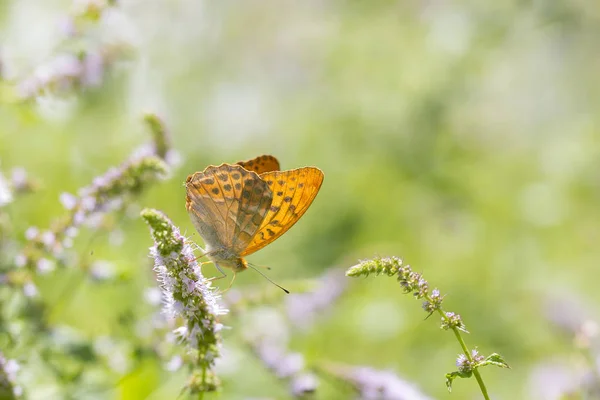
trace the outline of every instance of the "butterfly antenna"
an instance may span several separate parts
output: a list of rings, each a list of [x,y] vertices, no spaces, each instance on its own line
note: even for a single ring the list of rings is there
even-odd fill
[[[267,280],[282,290],[287,294],[290,294],[290,292],[286,289],[273,281],[267,276],[264,274],[262,272],[252,265],[248,264],[248,266],[255,270],[257,272]]]
[[[271,270],[271,267],[267,266],[259,265],[249,262],[246,263],[251,266],[256,267],[264,268],[268,270]]]

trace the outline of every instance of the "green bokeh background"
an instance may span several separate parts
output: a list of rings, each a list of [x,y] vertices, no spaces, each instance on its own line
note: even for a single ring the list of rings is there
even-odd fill
[[[466,342],[484,353],[501,352],[513,370],[486,369],[481,373],[495,399],[531,398],[530,375],[538,363],[572,358],[576,353],[569,338],[546,319],[548,299],[579,301],[595,314],[600,296],[598,282],[600,195],[600,50],[600,5],[592,1],[282,1],[122,1],[105,31],[132,43],[131,55],[111,69],[100,89],[85,91],[65,101],[35,106],[32,114],[16,106],[0,105],[0,168],[22,166],[43,185],[40,191],[9,206],[20,235],[30,226],[47,227],[63,210],[57,198],[63,191],[74,193],[149,139],[141,118],[144,112],[155,112],[165,120],[184,162],[169,181],[151,188],[139,201],[140,206],[161,209],[188,235],[195,231],[184,209],[184,177],[207,166],[273,153],[285,169],[314,164],[326,173],[319,196],[301,221],[278,241],[250,257],[250,261],[271,266],[270,277],[283,285],[376,255],[399,255],[445,294],[445,308],[461,314],[470,332]],[[309,362],[328,360],[394,370],[434,398],[479,399],[475,381],[457,381],[450,396],[443,383],[460,349],[452,334],[440,332],[437,317],[426,320],[418,302],[405,295],[391,278],[350,280],[348,289],[329,315],[308,332],[294,335],[290,348],[304,353]],[[118,310],[134,309],[141,315],[150,311],[140,300],[144,289],[153,284],[147,249],[152,243],[141,218],[121,225],[124,244],[112,247],[107,237],[77,240],[76,248],[113,263],[129,279],[111,287],[80,283],[74,288],[65,274],[39,282],[41,291],[51,298],[72,291],[67,302],[55,307],[52,321],[73,326],[92,336],[114,332]],[[0,1],[0,43],[6,74],[20,78],[54,54],[60,37],[56,24],[73,7],[69,1]],[[224,398],[285,397],[288,389],[260,366],[236,339],[239,320],[230,318],[223,343],[238,355],[229,372],[223,374]],[[176,398],[185,375],[171,376],[150,363],[124,379],[110,396],[117,398]],[[236,287],[268,285],[258,274],[244,273],[236,279]],[[324,380],[318,398],[339,398],[336,386]]]

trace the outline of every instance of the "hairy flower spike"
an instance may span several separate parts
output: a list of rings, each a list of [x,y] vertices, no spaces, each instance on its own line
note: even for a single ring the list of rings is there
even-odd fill
[[[269,370],[273,372],[279,379],[287,380],[289,385],[290,391],[294,398],[303,398],[307,395],[316,392],[318,385],[318,381],[314,375],[306,370],[304,356],[299,353],[290,353],[280,345],[275,345],[265,338],[261,340],[248,342],[252,350]]]
[[[430,315],[437,311],[442,317],[441,329],[453,331],[465,353],[458,358],[457,363],[459,370],[446,374],[446,387],[451,391],[453,381],[458,377],[464,378],[475,377],[485,398],[488,399],[487,390],[483,381],[477,369],[483,366],[493,365],[508,369],[508,365],[499,354],[494,353],[487,357],[480,356],[476,350],[469,352],[459,331],[468,333],[460,315],[444,311],[441,306],[443,298],[438,289],[434,289],[429,293],[429,284],[420,273],[413,271],[409,265],[403,265],[400,259],[396,257],[389,258],[376,258],[372,260],[363,261],[347,270],[346,275],[351,277],[362,276],[367,276],[372,273],[385,274],[391,277],[395,276],[404,293],[412,293],[415,298],[425,300],[422,304],[422,308]],[[381,392],[378,388],[373,393],[378,399]],[[360,398],[370,398],[364,391]],[[401,396],[392,398],[401,398]]]
[[[346,272],[346,276],[352,277],[367,276],[373,273],[377,275],[384,274],[388,276],[396,275],[402,266],[402,260],[397,257],[388,257],[384,258],[376,258],[372,260],[362,260],[359,264],[349,268]]]
[[[114,15],[120,12],[115,6],[117,1],[99,0],[75,1],[75,10],[69,15],[63,17],[59,27],[63,35],[62,46],[58,47],[64,49],[42,64],[37,66],[31,74],[19,80],[14,90],[18,100],[31,103],[40,98],[52,99],[58,96],[71,95],[74,91],[83,93],[92,88],[100,87],[109,71],[121,59],[126,58],[132,46],[131,40],[116,29],[111,31],[109,40],[102,34],[97,34],[103,30],[94,27],[101,27],[104,15]],[[85,43],[85,47],[78,43]]]
[[[327,374],[337,378],[351,386],[358,394],[358,398],[367,400],[384,399],[401,399],[424,400],[432,399],[426,395],[414,384],[400,377],[392,371],[378,370],[369,367],[359,366],[351,366],[334,363],[324,363],[321,368]]]
[[[456,328],[464,332],[468,333],[464,324],[459,314],[456,314],[452,312],[445,312],[445,318],[442,318],[441,328],[445,330]]]
[[[429,297],[429,299],[424,302],[423,303],[423,309],[430,314],[441,308],[441,306],[443,299],[438,289],[433,289]]]
[[[222,326],[218,321],[219,316],[228,312],[219,306],[219,298],[209,280],[202,275],[200,267],[196,261],[191,247],[170,220],[158,210],[144,209],[140,214],[150,227],[155,244],[150,250],[155,262],[155,270],[163,293],[164,309],[165,313],[174,317],[181,317],[185,323],[174,332],[187,347],[190,354],[192,375],[189,379],[187,389],[194,393],[218,390],[219,384],[212,371],[215,360],[219,355],[221,341],[220,332]]]
[[[95,178],[92,184],[79,190],[79,197],[65,193],[61,194],[60,199],[68,212],[63,218],[56,221],[50,230],[40,231],[36,228],[29,228],[25,234],[29,242],[23,253],[27,261],[26,265],[31,271],[40,270],[40,261],[48,255],[55,258],[61,257],[66,249],[72,246],[73,240],[83,225],[98,224],[105,214],[122,208],[131,197],[138,194],[152,183],[165,177],[168,171],[168,166],[160,159],[154,156],[146,156],[128,161],[118,168],[111,168],[103,175]]]
[[[151,132],[153,137],[154,151],[157,156],[164,160],[166,158],[167,154],[171,147],[170,142],[170,138],[166,127],[163,121],[155,114],[151,113],[147,113],[144,117],[144,121],[148,126]]]

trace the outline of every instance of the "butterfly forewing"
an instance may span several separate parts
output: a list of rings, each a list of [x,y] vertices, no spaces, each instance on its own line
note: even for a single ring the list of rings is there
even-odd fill
[[[239,211],[236,217],[236,221],[232,244],[232,248],[236,254],[241,254],[246,248],[259,229],[270,208],[273,197],[272,192],[265,181],[260,178],[256,179],[244,178],[240,201]]]
[[[203,172],[199,172],[189,176],[186,182],[186,207],[196,228],[208,246],[226,248],[238,252],[245,248],[249,242],[248,234],[252,237],[261,224],[252,224],[252,218],[246,221],[249,216],[262,220],[266,214],[268,206],[263,203],[270,202],[270,190],[265,182],[255,173],[249,171],[238,165],[223,164],[217,167],[213,166],[207,167]],[[244,235],[240,236],[239,224],[244,223],[243,231]]]
[[[247,247],[242,251],[241,256],[250,254],[262,248],[275,240],[287,231],[301,217],[311,204],[318,192],[323,180],[323,172],[317,168],[311,167],[306,167],[287,171],[274,171],[261,174],[260,178],[266,182],[272,193],[273,198],[269,209],[258,230]]]
[[[255,172],[259,175],[268,172],[277,171],[280,169],[280,165],[278,161],[274,156],[267,155],[263,155],[253,159],[239,162],[236,164],[240,165],[246,169]]]

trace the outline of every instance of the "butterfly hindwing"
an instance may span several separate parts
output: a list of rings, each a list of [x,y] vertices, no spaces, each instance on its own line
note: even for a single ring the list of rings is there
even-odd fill
[[[316,196],[323,181],[323,172],[317,168],[311,167],[306,167],[287,171],[274,171],[261,174],[260,178],[265,181],[272,193],[273,198],[268,211],[256,233],[247,247],[241,252],[241,256],[246,256],[262,248],[277,239],[293,226],[309,207]]]
[[[263,155],[253,159],[239,162],[236,164],[240,165],[246,169],[255,172],[260,175],[267,172],[277,171],[280,169],[280,165],[278,161],[274,156],[268,155]]]

